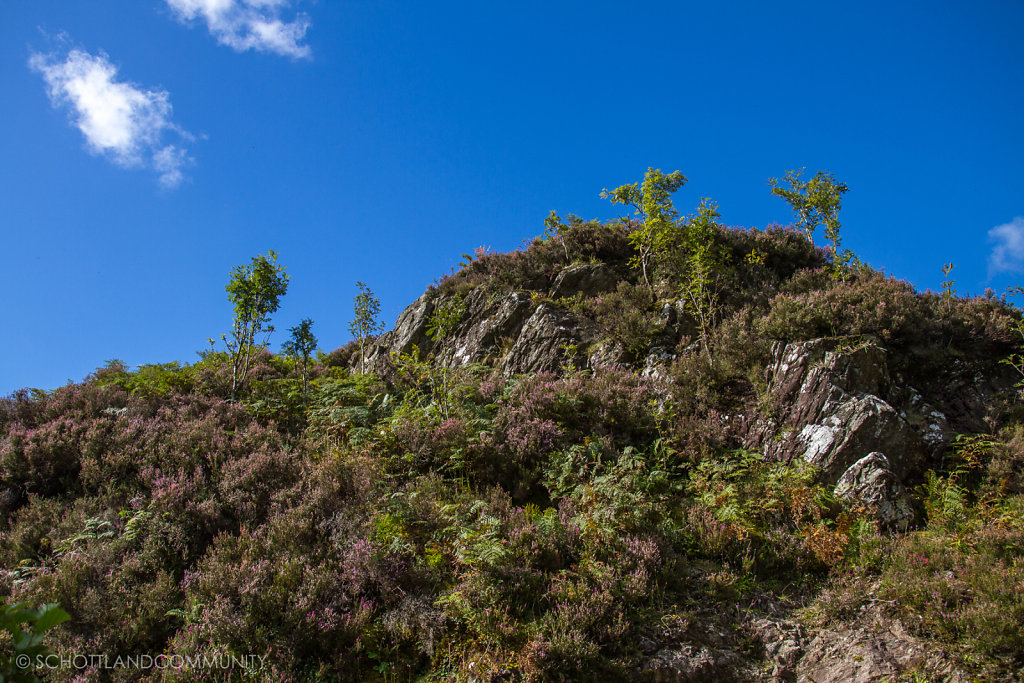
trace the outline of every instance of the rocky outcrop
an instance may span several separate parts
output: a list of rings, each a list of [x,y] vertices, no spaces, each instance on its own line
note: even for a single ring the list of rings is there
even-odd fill
[[[426,333],[431,316],[457,295],[431,288],[400,314],[394,328],[379,337],[367,353],[367,364],[378,372],[384,372],[392,353],[408,354],[417,347],[422,358],[432,357],[436,362],[452,367],[475,363],[483,363],[500,368],[505,375],[542,371],[559,372],[569,365],[579,369],[631,364],[649,376],[660,376],[666,366],[676,358],[676,348],[682,336],[695,336],[696,328],[682,301],[665,302],[649,337],[646,352],[638,354],[636,349],[627,350],[609,331],[585,316],[576,315],[565,300],[574,298],[591,299],[617,290],[622,285],[621,272],[606,263],[582,263],[564,267],[537,288],[497,292],[480,288],[465,293],[462,321],[447,339],[434,340]]]
[[[426,349],[430,342],[427,333],[427,324],[429,317],[435,309],[435,301],[430,292],[426,292],[404,310],[399,316],[393,329],[380,336],[376,341],[375,347],[368,355],[367,361],[372,364],[390,351],[405,354],[411,352],[413,345],[422,350]]]
[[[763,655],[770,667],[767,672],[773,681],[792,681],[796,679],[795,670],[804,650],[806,639],[804,628],[796,622],[767,616],[758,616],[751,619],[748,625],[750,631],[763,650]]]
[[[907,348],[894,354],[870,337],[835,337],[774,345],[767,375],[767,389],[757,415],[738,416],[739,435],[745,447],[760,450],[767,459],[786,462],[802,460],[817,466],[822,482],[834,486],[843,481],[843,496],[877,508],[882,525],[901,527],[908,517],[902,488],[930,467],[938,466],[954,434],[985,428],[992,396],[1010,383],[985,379],[992,363],[953,358],[937,381],[929,382],[927,373],[917,372]],[[665,304],[660,316],[660,331],[652,335],[645,355],[638,357],[589,320],[578,316],[558,301],[575,296],[592,297],[615,289],[618,283],[616,271],[598,262],[563,267],[541,292],[472,290],[465,295],[463,320],[447,338],[433,341],[426,332],[432,313],[456,296],[428,290],[399,316],[395,328],[378,339],[367,360],[381,372],[392,353],[408,353],[417,346],[421,356],[451,367],[481,362],[498,368],[507,376],[523,373],[558,372],[569,366],[581,369],[624,364],[630,360],[645,377],[660,377],[677,356],[680,338],[692,335],[692,321],[679,302]],[[919,387],[909,385],[906,376],[918,377]],[[943,390],[948,386],[961,387],[957,392]]]
[[[918,393],[916,402],[894,407],[888,399],[909,392],[892,378],[885,349],[871,339],[851,338],[826,338],[804,342],[775,345],[769,373],[770,417],[761,421],[746,435],[747,446],[761,449],[767,458],[786,462],[801,459],[819,467],[822,481],[835,485],[849,473],[851,495],[875,496],[875,502],[880,504],[882,492],[892,493],[893,487],[879,483],[890,475],[896,484],[921,471],[922,465],[945,447],[949,437],[947,422]],[[894,499],[882,506],[888,515],[903,508]],[[870,491],[862,485],[868,471],[875,473]],[[876,465],[884,461],[885,476]],[[871,454],[879,454],[877,458],[861,461]]]
[[[475,290],[464,298],[465,310],[461,322],[447,339],[432,340],[427,333],[428,323],[433,312],[450,300],[451,296],[426,293],[400,315],[394,329],[378,338],[368,356],[368,364],[380,370],[393,353],[410,353],[415,345],[419,350],[421,357],[433,356],[437,362],[452,367],[481,362],[500,367],[506,375],[545,371],[558,372],[568,359],[567,355],[582,344],[594,341],[597,333],[579,322],[568,312],[549,303],[534,303],[530,294],[525,292],[511,292],[502,296],[488,295],[482,290]],[[588,269],[590,275],[582,279],[584,284],[600,279],[593,269]],[[578,358],[576,363],[586,365],[586,358]]]
[[[776,415],[762,424],[751,445],[759,446],[767,458],[789,462],[800,458],[820,468],[823,480],[835,484],[854,464],[871,453],[880,452],[887,458],[888,469],[901,479],[918,468],[925,456],[926,451],[921,432],[899,411],[885,400],[891,384],[885,351],[870,340],[831,338],[774,346],[769,386]]]

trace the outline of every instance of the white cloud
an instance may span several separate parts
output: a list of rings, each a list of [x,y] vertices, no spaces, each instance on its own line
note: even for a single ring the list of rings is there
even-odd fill
[[[1016,217],[1012,222],[994,227],[988,233],[989,242],[995,242],[995,246],[989,257],[989,277],[1001,272],[1024,272],[1024,218]]]
[[[33,54],[29,61],[29,67],[40,73],[47,84],[47,91],[54,107],[68,107],[73,121],[85,137],[90,151],[109,158],[122,167],[133,168],[152,168],[160,174],[160,183],[166,187],[174,187],[184,179],[182,168],[192,163],[185,149],[163,142],[168,132],[184,140],[193,140],[192,136],[175,125],[171,119],[172,110],[167,90],[144,90],[130,83],[116,80],[117,70],[103,53],[95,56],[80,50],[71,50],[62,62],[51,55]]]
[[[270,52],[295,58],[305,58],[311,56],[311,49],[306,45],[301,44],[310,25],[308,16],[299,12],[291,22],[283,21],[280,17],[281,10],[291,6],[293,0],[165,0],[181,21],[192,21],[201,18],[217,41],[238,51],[254,50]]]

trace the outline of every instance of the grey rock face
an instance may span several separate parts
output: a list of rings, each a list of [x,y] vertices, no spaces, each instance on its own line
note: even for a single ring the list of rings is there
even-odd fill
[[[876,518],[882,527],[904,530],[909,526],[912,516],[909,498],[904,488],[890,468],[889,461],[883,453],[873,452],[851,465],[840,477],[833,491],[837,497],[859,502],[876,510]]]
[[[557,372],[565,361],[567,356],[566,348],[581,341],[578,329],[572,316],[548,304],[541,304],[523,326],[514,345],[502,361],[501,367],[504,374],[513,375],[518,373],[549,372]]]
[[[790,459],[794,454],[819,467],[827,481],[837,481],[840,475],[856,461],[873,451],[884,449],[895,454],[895,469],[901,477],[912,471],[922,458],[921,443],[911,426],[894,408],[877,396],[867,394],[856,396],[843,395],[839,401],[825,402],[812,423],[804,424],[798,432],[792,433],[777,444]]]
[[[905,404],[905,416],[915,429],[920,433],[926,449],[931,456],[937,459],[949,443],[951,436],[954,432],[949,423],[947,416],[925,400],[921,394],[911,388],[908,392],[909,397]]]
[[[501,345],[517,337],[521,328],[533,309],[528,295],[520,292],[512,292],[496,305],[470,300],[466,311],[479,311],[477,315],[467,315],[465,324],[460,328],[451,340],[443,340],[440,345],[444,347],[439,355],[452,366],[462,365],[473,362],[485,361],[496,356],[500,351]]]

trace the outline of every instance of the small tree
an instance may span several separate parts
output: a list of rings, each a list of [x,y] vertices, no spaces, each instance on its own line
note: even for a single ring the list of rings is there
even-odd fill
[[[567,227],[555,210],[552,210],[544,222],[545,228],[544,236],[546,240],[553,240],[557,238],[560,242],[565,256],[566,265],[570,264],[570,258],[567,244],[563,233]]]
[[[277,265],[277,254],[270,249],[267,255],[254,257],[250,263],[235,267],[226,288],[229,300],[234,305],[234,318],[231,334],[221,335],[232,361],[232,401],[236,398],[238,389],[242,386],[248,374],[252,360],[259,350],[265,347],[274,328],[269,324],[270,316],[278,310],[280,299],[287,291],[289,276],[284,272],[285,267]]]
[[[818,225],[824,224],[826,238],[830,240],[834,264],[840,267],[853,256],[848,252],[840,253],[839,248],[841,240],[838,214],[841,208],[842,195],[848,191],[848,187],[845,183],[837,182],[832,174],[819,171],[809,181],[802,181],[801,177],[805,169],[788,171],[783,180],[789,187],[780,187],[779,179],[770,179],[771,193],[784,199],[789,205],[797,217],[797,227],[802,230],[810,241],[814,245],[814,233]]]
[[[282,345],[282,351],[300,362],[301,369],[303,397],[307,395],[307,371],[310,357],[316,349],[318,342],[311,330],[313,322],[310,318],[305,318],[298,325],[288,329],[292,337]]]
[[[943,292],[942,297],[946,308],[947,314],[951,311],[953,301],[956,291],[953,287],[955,283],[951,276],[952,272],[956,265],[950,262],[945,264],[942,268],[942,272],[946,279],[942,283]]]
[[[350,322],[349,329],[358,342],[360,350],[360,373],[365,374],[365,366],[366,344],[374,337],[383,331],[384,325],[379,321],[380,309],[380,301],[368,287],[360,280],[356,284],[360,291],[354,299],[354,319]]]
[[[711,354],[708,339],[718,313],[719,290],[717,280],[725,263],[723,251],[719,245],[716,219],[720,217],[717,204],[707,198],[702,198],[697,214],[685,222],[685,239],[684,276],[680,289],[687,309],[696,320],[705,352]]]
[[[650,278],[650,270],[669,258],[677,245],[678,236],[677,214],[670,196],[688,181],[679,170],[667,175],[649,167],[641,184],[635,183],[624,185],[610,191],[605,188],[600,195],[615,204],[621,204],[633,207],[641,222],[640,226],[629,233],[629,238],[637,253],[632,260],[632,264],[640,267],[645,284],[653,296],[653,288]]]

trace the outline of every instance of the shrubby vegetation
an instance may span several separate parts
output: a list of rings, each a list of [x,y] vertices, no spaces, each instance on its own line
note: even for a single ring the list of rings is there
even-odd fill
[[[485,365],[442,368],[414,352],[394,359],[386,377],[360,372],[379,309],[365,285],[359,341],[329,354],[319,354],[309,325],[295,327],[288,353],[274,354],[248,338],[238,347],[252,350],[242,384],[235,352],[205,351],[196,363],[129,367],[112,360],[84,381],[49,392],[22,391],[0,400],[0,590],[9,604],[59,603],[72,617],[46,634],[53,650],[78,653],[267,656],[260,668],[235,671],[233,680],[632,680],[647,653],[643,644],[699,644],[711,625],[752,661],[762,655],[743,630],[744,612],[769,603],[782,605],[813,627],[857,619],[869,608],[901,622],[981,676],[1008,677],[1024,668],[1024,444],[1017,396],[1004,396],[987,434],[964,435],[913,492],[921,525],[903,534],[880,529],[870,511],[834,497],[809,465],[770,462],[741,447],[734,415],[764,408],[765,370],[773,341],[860,334],[884,341],[897,371],[926,378],[949,359],[1014,357],[1021,314],[996,298],[929,295],[863,266],[844,266],[792,228],[729,229],[715,222],[712,205],[677,225],[700,227],[700,245],[684,239],[644,264],[633,219],[604,224],[551,215],[545,236],[510,254],[478,253],[437,287],[440,294],[529,290],[543,298],[559,270],[575,262],[603,262],[619,275],[618,289],[600,296],[553,302],[592,322],[629,352],[619,367],[508,377]],[[692,328],[663,372],[642,375],[639,364],[659,336],[662,311],[706,265],[715,297],[681,307]],[[220,680],[217,671],[57,670],[50,679]],[[431,319],[431,338],[451,335],[464,311],[457,296]],[[657,212],[636,185],[647,219]]]

